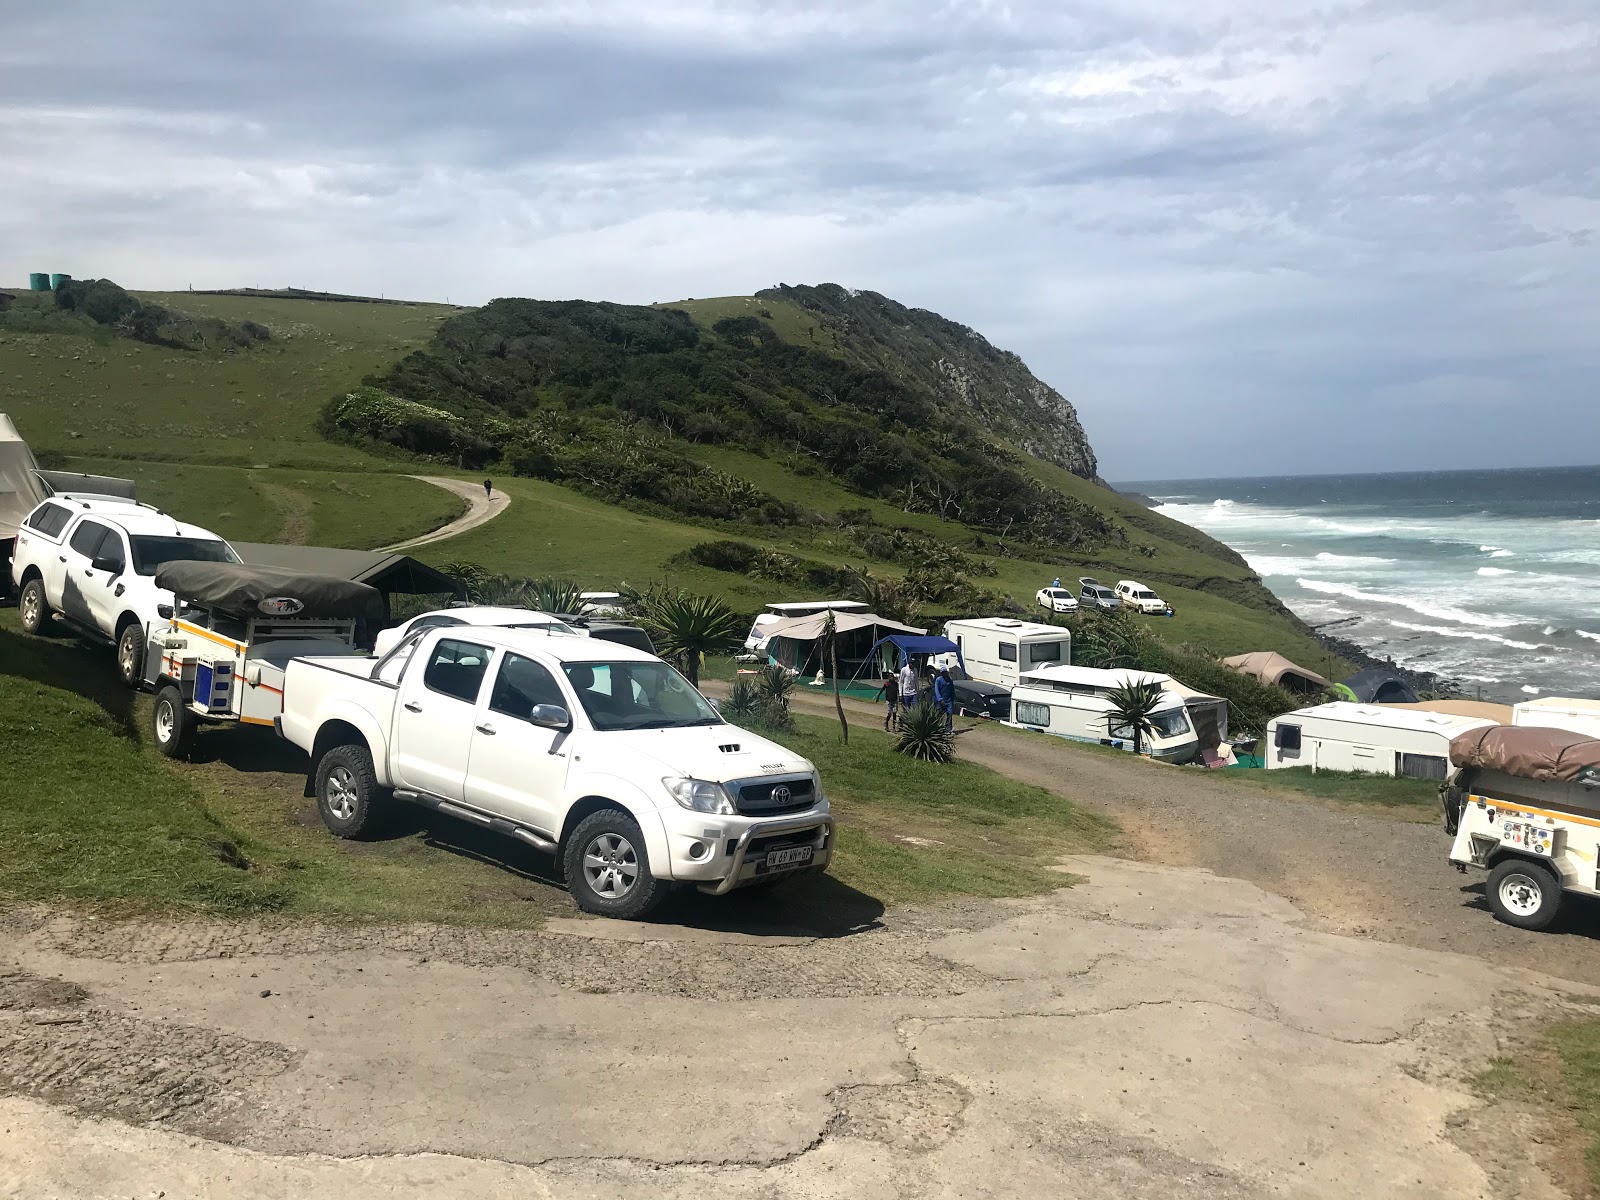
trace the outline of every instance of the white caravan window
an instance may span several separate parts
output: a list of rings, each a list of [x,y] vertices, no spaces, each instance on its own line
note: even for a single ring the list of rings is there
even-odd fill
[[[1048,727],[1050,723],[1050,706],[1044,704],[1032,703],[1024,701],[1017,701],[1015,706],[1016,710],[1016,721],[1020,724],[1041,727]]]
[[[1032,644],[1028,646],[1028,659],[1029,663],[1051,662],[1060,661],[1062,654],[1062,642],[1053,642]]]

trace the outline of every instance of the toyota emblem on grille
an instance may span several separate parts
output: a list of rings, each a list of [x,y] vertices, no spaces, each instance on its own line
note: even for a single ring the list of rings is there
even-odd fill
[[[773,788],[770,794],[771,801],[776,805],[787,805],[791,800],[792,796],[791,789],[785,785],[778,785]]]

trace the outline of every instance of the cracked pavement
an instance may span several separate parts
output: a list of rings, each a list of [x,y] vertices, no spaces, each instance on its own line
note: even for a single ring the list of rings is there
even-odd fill
[[[484,1196],[608,1196],[642,1185],[654,1196],[813,1197],[1015,1196],[1202,1197],[1542,1197],[1559,1195],[1533,1140],[1511,1136],[1469,1086],[1520,1022],[1600,1003],[1593,989],[1442,952],[1352,938],[1313,928],[1287,900],[1209,871],[1078,857],[1062,864],[1087,882],[1042,898],[891,913],[882,926],[839,938],[770,937],[572,920],[539,934],[451,930],[98,922],[41,912],[14,914],[0,936],[0,1193],[9,1196],[370,1197],[427,1192]]]

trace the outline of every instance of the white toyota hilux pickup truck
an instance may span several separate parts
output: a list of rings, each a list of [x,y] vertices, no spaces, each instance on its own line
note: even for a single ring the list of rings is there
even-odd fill
[[[307,795],[315,795],[324,824],[338,837],[361,837],[374,831],[393,802],[408,801],[478,824],[554,854],[577,904],[587,912],[622,918],[642,917],[679,883],[717,894],[825,869],[832,854],[834,823],[814,765],[783,747],[728,724],[679,672],[659,658],[617,643],[505,628],[445,626],[416,629],[379,659],[298,658],[287,665],[278,733],[310,754]]]

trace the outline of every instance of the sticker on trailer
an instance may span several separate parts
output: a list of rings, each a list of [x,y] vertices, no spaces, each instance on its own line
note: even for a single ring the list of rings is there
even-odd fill
[[[284,617],[297,615],[304,610],[305,606],[299,599],[285,596],[263,598],[257,604],[258,611],[266,615]]]
[[[1500,822],[1500,836],[1502,843],[1548,857],[1554,853],[1555,830],[1549,827],[1534,824],[1530,822],[1506,819]]]

